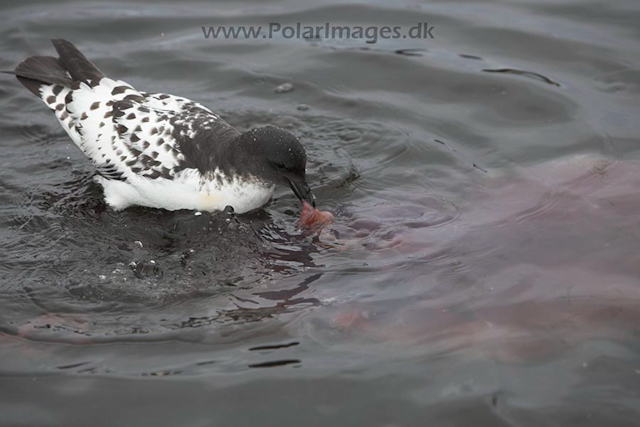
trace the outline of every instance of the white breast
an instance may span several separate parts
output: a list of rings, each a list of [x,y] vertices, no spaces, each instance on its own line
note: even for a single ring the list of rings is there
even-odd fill
[[[173,210],[189,209],[203,211],[217,211],[222,210],[227,206],[232,206],[236,213],[244,213],[264,206],[272,196],[275,185],[262,183],[255,180],[241,180],[235,179],[230,182],[223,179],[221,185],[217,180],[205,179],[196,169],[187,169],[180,172],[171,180],[162,178],[152,179],[141,177],[131,177],[126,181],[108,180],[98,176],[97,181],[103,186],[105,193],[105,201],[116,210],[120,210],[135,205]]]

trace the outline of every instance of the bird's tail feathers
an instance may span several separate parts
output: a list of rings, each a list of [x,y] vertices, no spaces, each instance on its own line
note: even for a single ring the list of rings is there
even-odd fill
[[[62,39],[51,39],[53,44],[59,54],[59,58],[47,56],[33,56],[25,59],[18,65],[13,73],[25,87],[37,96],[40,96],[41,86],[54,84],[70,87],[76,82],[84,82],[92,86],[98,83],[104,76],[72,43]]]

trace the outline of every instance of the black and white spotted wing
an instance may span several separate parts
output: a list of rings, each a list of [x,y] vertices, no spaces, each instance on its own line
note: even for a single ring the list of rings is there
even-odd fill
[[[187,99],[164,94],[148,94],[137,91],[127,83],[108,78],[72,44],[63,39],[51,39],[59,57],[43,56],[30,56],[16,66],[15,75],[26,88],[45,102],[78,147],[89,157],[99,173],[96,179],[103,187],[106,202],[115,209],[123,209],[132,205],[138,205],[172,210],[189,209],[216,211],[231,205],[238,212],[246,212],[265,205],[273,193],[275,185],[270,179],[260,179],[248,172],[260,169],[264,164],[253,165],[249,163],[255,159],[233,145],[257,142],[256,138],[243,140],[240,133],[206,108]],[[288,135],[265,128],[262,133],[267,140],[282,143],[290,139]],[[304,150],[293,143],[298,141],[291,135],[293,145],[287,152],[294,157],[293,150],[303,153],[299,157],[304,161]]]
[[[115,81],[105,77],[92,87],[83,83],[70,88],[54,85],[42,88],[41,96],[54,112],[73,140],[92,161],[101,175],[108,179],[127,180],[132,174],[153,179],[160,178],[171,179],[180,171],[190,166],[183,152],[184,144],[190,144],[198,132],[204,132],[217,122],[224,123],[220,118],[205,107],[187,99],[165,94],[146,94],[137,91],[123,81]]]

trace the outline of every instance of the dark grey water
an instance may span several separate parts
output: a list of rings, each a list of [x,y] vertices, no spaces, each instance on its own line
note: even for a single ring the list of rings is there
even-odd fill
[[[300,135],[308,150],[310,175],[321,208],[335,212],[337,222],[319,235],[305,235],[295,228],[299,208],[293,195],[282,189],[263,212],[241,217],[134,209],[116,213],[104,207],[90,167],[45,107],[10,76],[1,77],[0,158],[0,425],[262,426],[313,425],[636,426],[640,416],[640,34],[640,4],[636,1],[448,1],[424,3],[366,1],[352,4],[285,0],[264,2],[2,2],[0,69],[11,69],[27,55],[53,53],[47,37],[64,37],[76,43],[105,73],[147,91],[166,91],[205,103],[241,130],[271,123]],[[435,25],[434,40],[310,40],[275,38],[270,40],[206,40],[201,25],[267,25],[271,22],[346,25]],[[291,82],[294,91],[275,93],[275,87]]]

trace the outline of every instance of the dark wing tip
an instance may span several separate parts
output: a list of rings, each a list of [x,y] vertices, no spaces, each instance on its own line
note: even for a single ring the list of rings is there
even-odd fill
[[[51,37],[50,40],[54,47],[58,48],[58,46],[62,46],[64,45],[69,46],[69,45],[76,49],[74,45],[66,39],[54,37]]]
[[[22,84],[38,97],[40,93],[40,87],[44,84],[55,84],[65,86],[69,86],[72,82],[66,71],[61,65],[56,58],[43,56],[32,56],[24,60],[17,65],[14,72]]]
[[[74,81],[81,81],[91,85],[92,82],[97,82],[104,77],[98,68],[88,59],[83,55],[77,47],[67,40],[59,38],[51,38],[50,40],[55,48],[59,56],[58,60],[69,73]]]

